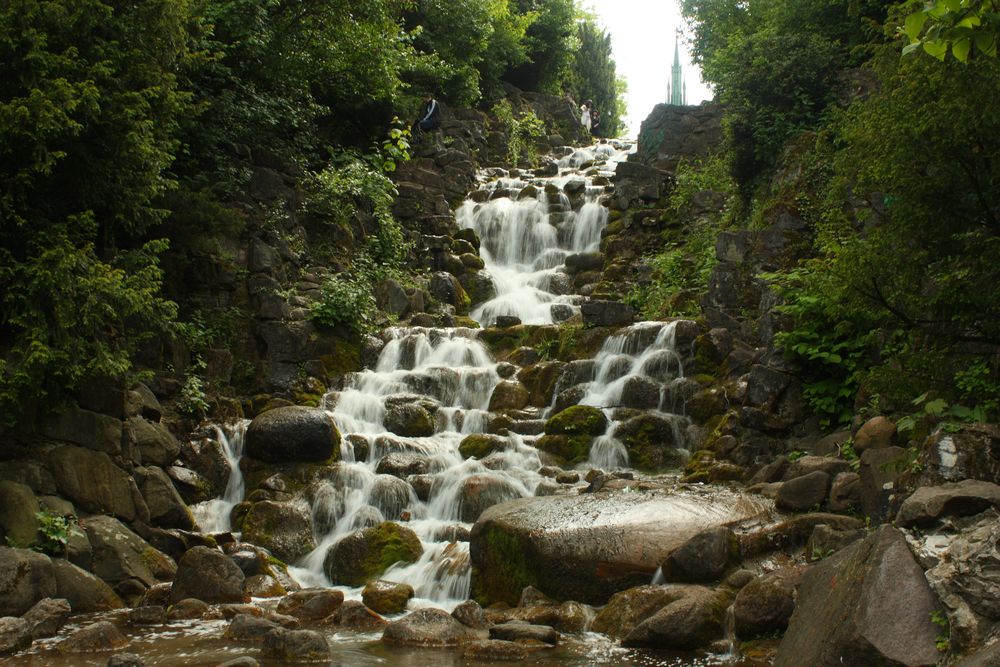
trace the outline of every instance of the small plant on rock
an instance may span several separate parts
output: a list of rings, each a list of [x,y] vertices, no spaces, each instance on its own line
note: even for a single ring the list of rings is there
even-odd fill
[[[76,517],[72,515],[60,515],[44,510],[35,514],[39,524],[38,531],[42,541],[33,549],[52,556],[61,556],[65,554],[68,546],[68,542],[71,532],[76,524]]]

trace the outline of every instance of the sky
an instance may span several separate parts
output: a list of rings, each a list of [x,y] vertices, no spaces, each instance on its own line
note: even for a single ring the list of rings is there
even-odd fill
[[[624,76],[628,84],[626,121],[629,136],[637,136],[641,122],[646,118],[656,104],[665,102],[673,57],[676,30],[684,27],[676,0],[582,0],[581,5],[597,15],[601,24],[612,35],[612,49],[619,76]],[[697,104],[712,97],[712,91],[700,80],[700,71],[692,66],[682,36],[680,44],[680,57],[683,75],[687,85],[687,104]]]

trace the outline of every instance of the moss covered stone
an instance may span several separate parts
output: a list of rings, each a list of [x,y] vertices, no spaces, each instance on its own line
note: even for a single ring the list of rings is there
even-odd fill
[[[482,459],[494,452],[501,451],[506,448],[506,439],[495,435],[485,434],[471,434],[463,439],[459,446],[459,452],[463,458],[467,459],[473,457],[478,459]]]
[[[620,424],[613,435],[627,448],[631,465],[639,470],[654,471],[678,467],[685,462],[684,456],[676,447],[674,440],[673,423],[667,418],[652,414],[641,414]]]
[[[517,378],[525,386],[529,393],[529,404],[538,407],[545,407],[551,403],[555,387],[565,363],[556,361],[552,361],[535,364],[519,372]]]
[[[333,584],[356,586],[362,586],[369,582],[377,579],[390,567],[398,562],[411,563],[416,562],[422,554],[423,550],[420,540],[412,530],[393,522],[383,522],[379,524],[354,533],[345,538],[331,548],[326,557],[324,565],[325,572]]]
[[[472,594],[474,599],[485,607],[498,601],[514,605],[519,603],[521,592],[527,586],[538,586],[538,579],[529,563],[530,546],[522,543],[521,539],[495,527],[488,527],[482,538],[485,548],[482,552],[485,561],[481,567],[473,566],[472,571]]]
[[[608,424],[608,420],[603,411],[598,408],[590,406],[577,405],[565,409],[549,419],[545,425],[545,434],[550,435],[566,435],[571,436],[582,435],[597,436],[605,434]]]
[[[544,435],[534,444],[537,448],[556,457],[561,463],[570,465],[582,462],[588,458],[593,438],[588,435]]]

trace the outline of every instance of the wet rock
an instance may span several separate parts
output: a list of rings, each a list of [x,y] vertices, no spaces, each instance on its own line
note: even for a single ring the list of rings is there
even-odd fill
[[[492,326],[496,328],[507,328],[520,325],[522,321],[518,317],[511,315],[499,315],[493,320]]]
[[[38,534],[39,524],[37,516],[40,510],[38,502],[31,488],[23,484],[11,481],[0,481],[0,539],[4,539],[9,544],[15,544],[25,547],[30,546],[38,542]]]
[[[32,645],[32,638],[30,625],[25,620],[15,617],[0,617],[0,657],[11,655],[24,650]]]
[[[193,598],[209,603],[229,603],[248,602],[243,590],[245,575],[232,559],[219,551],[202,546],[197,546],[187,551],[178,564],[176,575],[171,589],[170,602],[175,604],[182,600]]]
[[[563,410],[547,420],[545,424],[545,433],[549,435],[581,435],[596,436],[604,434],[607,429],[608,421],[602,410],[594,407],[577,405]]]
[[[124,603],[108,584],[90,573],[63,559],[56,559],[51,562],[57,596],[68,601],[74,613],[83,613],[108,611],[124,607]]]
[[[193,598],[187,598],[179,601],[172,605],[167,611],[166,617],[168,621],[183,620],[190,620],[204,618],[209,614],[210,608],[208,604],[201,600]]]
[[[276,628],[264,635],[261,651],[261,657],[266,660],[272,660],[284,663],[306,663],[329,662],[332,658],[332,652],[327,638],[319,632],[311,630],[289,630],[282,628]]]
[[[105,667],[144,667],[145,664],[138,655],[130,653],[121,653],[109,657]]]
[[[456,620],[444,610],[432,608],[424,608],[416,611],[399,620],[388,623],[382,637],[382,642],[393,645],[432,647],[455,646],[479,639],[485,638],[486,632],[467,627]]]
[[[633,647],[667,648],[681,650],[692,650],[703,646],[722,635],[725,611],[731,600],[725,593],[697,586],[692,586],[685,589],[683,597],[671,602],[635,627],[622,641],[622,646]]]
[[[47,556],[25,549],[0,547],[0,616],[21,616],[42,599],[56,596],[56,588],[53,578],[53,569],[51,560]]]
[[[285,596],[279,603],[277,609],[278,613],[291,616],[304,621],[313,621],[325,619],[336,613],[344,602],[344,595],[342,591],[329,589],[304,589]]]
[[[45,598],[41,600],[22,616],[23,620],[27,622],[32,639],[39,639],[56,635],[67,621],[71,612],[71,607],[68,601],[64,599]]]
[[[585,461],[589,456],[593,438],[587,435],[544,435],[535,442],[535,447],[541,451],[551,455],[556,463],[569,466]]]
[[[503,380],[496,385],[490,398],[489,407],[489,412],[494,412],[504,410],[520,410],[527,406],[529,401],[529,392],[520,382],[508,380]]]
[[[417,404],[411,403],[391,406],[387,409],[384,420],[386,429],[394,434],[405,437],[425,437],[433,435],[435,431],[434,420],[428,411]]]
[[[1000,507],[1000,486],[992,483],[969,479],[959,482],[930,487],[920,487],[902,503],[895,522],[897,526],[926,528],[931,526],[944,517],[968,516],[980,513],[991,507]]]
[[[459,452],[463,458],[469,458],[474,457],[481,460],[495,452],[504,451],[508,447],[508,442],[507,438],[495,435],[487,434],[472,434],[465,437],[459,445]]]
[[[137,518],[148,518],[148,511],[133,482],[123,470],[115,465],[108,454],[74,446],[65,446],[50,450],[46,458],[61,495],[69,499],[79,508],[87,512],[111,514],[125,521],[131,521]]]
[[[331,460],[338,453],[341,436],[332,419],[324,410],[299,406],[289,406],[271,409],[257,416],[248,427],[245,438],[245,454],[254,459],[271,463],[314,462]]]
[[[896,425],[890,420],[883,416],[879,415],[868,420],[857,432],[854,439],[854,448],[858,455],[869,449],[875,449],[887,447],[892,445],[897,432]]]
[[[492,626],[489,630],[490,638],[514,642],[519,641],[533,641],[551,645],[557,644],[561,638],[559,633],[552,627],[543,625],[536,625],[523,622],[513,621]]]
[[[157,605],[166,607],[169,603],[169,598],[172,586],[171,582],[165,582],[152,586],[146,590],[135,604],[134,606],[142,606]]]
[[[109,651],[119,649],[129,644],[128,640],[113,623],[106,621],[100,621],[80,629],[59,643],[57,647],[60,652],[73,654]]]
[[[869,537],[814,565],[801,582],[795,609],[775,660],[776,667],[787,667],[807,664],[819,667],[847,664],[900,664],[914,667],[935,665],[940,657],[934,642],[938,629],[930,619],[938,604],[920,567],[913,558],[902,534],[895,528],[883,526]]]
[[[866,533],[863,529],[845,530],[836,530],[824,524],[820,524],[815,527],[806,544],[806,555],[811,560],[819,560],[829,556],[850,544],[865,537]]]
[[[835,476],[832,483],[828,503],[828,509],[833,512],[847,512],[860,508],[861,494],[860,476],[853,472],[842,472]]]
[[[393,452],[380,459],[376,468],[376,474],[386,474],[405,479],[408,475],[420,475],[428,472],[429,461],[427,456],[412,452]]]
[[[462,482],[459,498],[459,514],[462,522],[474,523],[486,509],[503,502],[521,497],[522,491],[509,478],[487,473],[481,473],[470,476]]]
[[[546,407],[551,404],[553,395],[557,381],[565,364],[559,361],[546,361],[529,366],[518,373],[517,378],[529,392],[529,404],[536,407]]]
[[[456,607],[452,612],[452,616],[461,623],[466,626],[475,629],[488,629],[491,624],[487,619],[485,612],[479,604],[473,600],[467,600]]]
[[[816,471],[822,471],[829,475],[831,479],[841,473],[851,472],[849,461],[828,457],[805,455],[791,462],[783,476],[781,481],[787,481],[810,474]]]
[[[160,467],[139,467],[135,469],[134,474],[138,484],[140,492],[149,510],[149,516],[153,525],[168,528],[178,528],[184,530],[193,530],[195,526],[193,515],[177,491],[167,474]]]
[[[660,385],[651,379],[641,376],[629,377],[624,384],[619,402],[620,407],[642,410],[657,409],[660,404]]]
[[[177,457],[181,450],[181,445],[169,430],[163,425],[157,422],[152,422],[142,417],[130,417],[125,424],[125,432],[139,452],[142,464],[163,467],[170,465]]]
[[[280,627],[276,622],[247,614],[238,614],[232,620],[224,634],[225,638],[233,641],[257,644],[262,643],[265,635],[269,632]]]
[[[250,575],[245,579],[242,588],[244,594],[252,598],[269,598],[284,596],[287,592],[284,586],[272,576],[263,574]]]
[[[642,585],[620,592],[612,596],[607,605],[598,613],[591,626],[591,630],[605,634],[615,639],[622,639],[637,625],[670,603],[683,597],[686,587],[678,585]]]
[[[613,435],[626,447],[631,465],[639,470],[658,471],[667,468],[678,467],[684,464],[686,458],[676,448],[673,424],[669,419],[647,412],[621,422],[616,428]]]
[[[783,477],[791,463],[787,456],[781,455],[774,459],[773,461],[762,467],[752,476],[747,485],[749,486],[760,484],[779,482]]]
[[[603,604],[612,594],[649,582],[660,563],[691,537],[712,525],[726,525],[766,511],[767,503],[754,498],[715,490],[712,494],[686,493],[671,495],[656,492],[576,495],[518,499],[487,509],[473,528],[470,549],[473,566],[473,589],[489,602],[505,601],[514,605],[522,588],[529,585],[558,600],[575,600],[591,604]]]
[[[344,602],[337,616],[337,622],[343,628],[361,632],[375,632],[383,629],[389,624],[387,620],[367,607],[361,602],[354,600]]]
[[[362,593],[362,600],[365,606],[380,614],[395,614],[403,612],[406,608],[408,602],[414,595],[414,590],[411,585],[382,580],[368,582]]]
[[[817,508],[824,502],[827,496],[831,481],[829,475],[822,471],[818,470],[808,474],[783,482],[778,489],[775,502],[777,508],[789,511],[804,511]]]
[[[777,570],[752,580],[739,591],[734,602],[734,625],[736,633],[743,640],[769,636],[776,632],[784,631],[794,610],[796,591],[808,569],[803,566],[797,566]]]
[[[332,583],[354,586],[361,586],[376,578],[397,562],[414,563],[424,551],[417,535],[410,529],[392,522],[384,522],[351,534],[332,547],[325,558],[324,569]]]
[[[93,573],[111,585],[120,597],[138,596],[146,589],[160,581],[171,581],[176,573],[176,565],[172,559],[154,548],[114,518],[105,516],[93,516],[80,520],[80,527],[85,530],[93,549]]]
[[[871,517],[873,521],[883,521],[887,516],[891,498],[894,494],[895,481],[902,475],[907,465],[909,454],[901,447],[891,446],[886,448],[869,449],[862,453],[860,467],[858,471],[860,479],[861,508],[864,514]]]
[[[731,529],[720,526],[700,532],[689,539],[675,551],[669,555],[662,565],[663,574],[667,581],[690,582],[706,582],[718,580],[733,561],[737,560],[739,553],[739,545],[735,535]]]
[[[294,562],[316,547],[313,540],[311,519],[308,509],[298,503],[286,502],[262,501],[253,504],[244,519],[242,527],[244,540],[265,548],[272,552],[277,558],[289,563]]]
[[[133,608],[128,615],[129,623],[133,625],[161,625],[165,623],[167,619],[167,611],[165,607],[160,605],[147,605]]]
[[[635,316],[634,310],[627,304],[615,301],[591,300],[584,303],[581,308],[584,324],[592,326],[604,326],[611,327],[628,325],[633,323]]]
[[[745,558],[777,550],[793,550],[804,546],[816,527],[824,524],[835,530],[856,530],[864,527],[864,523],[856,518],[836,514],[822,513],[810,513],[792,517],[787,520],[740,536],[741,553]]]
[[[466,646],[463,654],[466,659],[480,661],[521,661],[527,658],[528,652],[524,646],[512,641],[492,639],[472,642]]]

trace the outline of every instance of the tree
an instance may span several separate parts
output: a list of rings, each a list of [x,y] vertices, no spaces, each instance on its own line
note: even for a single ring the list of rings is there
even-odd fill
[[[903,49],[904,56],[919,49],[940,60],[944,60],[950,50],[957,61],[966,62],[977,54],[996,58],[998,37],[1000,30],[1000,3],[995,0],[932,0],[928,2],[919,2],[919,9],[909,13],[899,30],[908,38],[909,44]]]
[[[600,129],[602,136],[615,136],[622,129],[621,112],[624,107],[622,99],[624,92],[624,85],[617,75],[615,62],[612,57],[611,36],[590,20],[583,20],[577,24],[577,36],[579,44],[573,55],[570,74],[567,78],[567,85],[575,91],[580,100],[592,99],[596,109],[601,113],[601,124]]]

